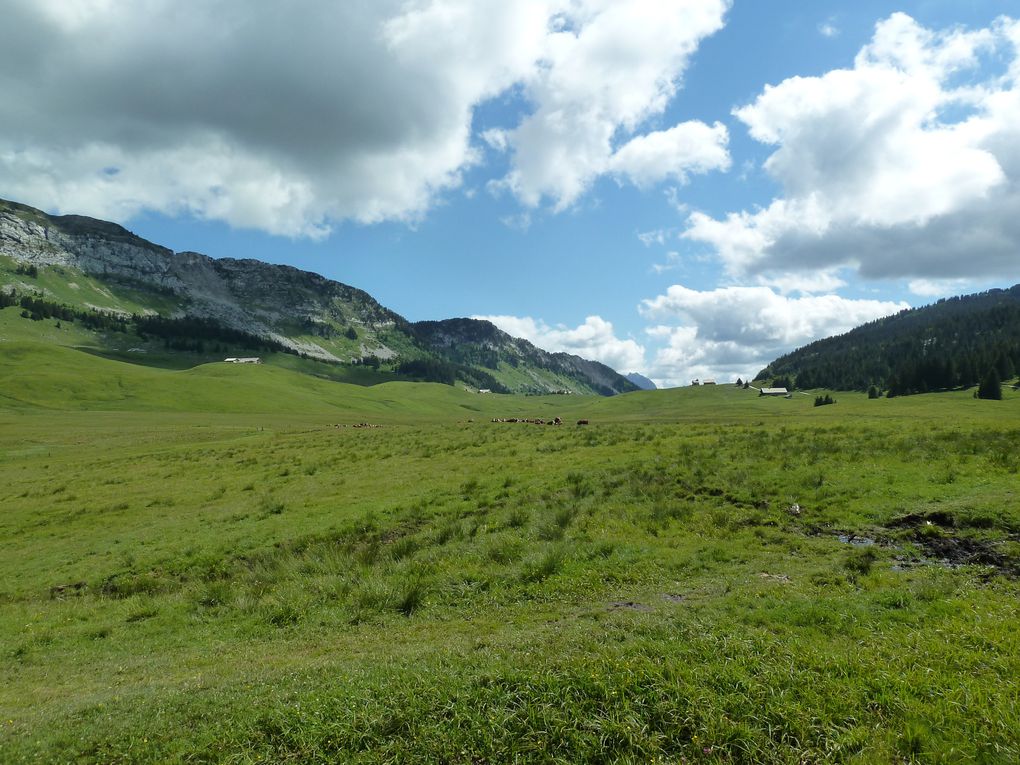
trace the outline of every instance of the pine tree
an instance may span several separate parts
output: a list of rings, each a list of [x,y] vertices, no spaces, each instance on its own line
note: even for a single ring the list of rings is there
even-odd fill
[[[999,374],[1000,380],[1010,380],[1016,375],[1010,357],[1005,353],[1001,353],[996,362],[996,368]]]
[[[988,372],[982,381],[977,392],[977,397],[981,399],[994,400],[1002,400],[1001,380],[997,369],[993,366]]]

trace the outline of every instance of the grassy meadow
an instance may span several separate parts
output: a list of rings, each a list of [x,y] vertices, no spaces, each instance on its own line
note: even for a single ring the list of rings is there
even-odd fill
[[[1020,757],[1020,394],[1006,388],[1002,402],[977,401],[967,392],[875,400],[840,392],[835,406],[813,407],[813,395],[771,400],[728,386],[637,393],[611,398],[476,395],[442,385],[391,383],[366,387],[322,380],[279,367],[202,366],[184,370],[148,368],[14,339],[0,347],[0,762],[246,762],[1017,763]],[[556,417],[564,426],[490,422],[493,417]]]

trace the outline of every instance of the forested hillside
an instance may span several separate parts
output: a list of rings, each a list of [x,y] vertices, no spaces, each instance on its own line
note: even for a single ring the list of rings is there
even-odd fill
[[[1020,368],[1020,284],[1011,288],[940,300],[931,306],[908,310],[861,326],[845,334],[818,341],[777,359],[759,373],[756,380],[785,378],[800,388],[819,388],[865,390],[872,386],[888,391],[891,396],[976,385],[993,370],[1001,380],[1012,379]]]

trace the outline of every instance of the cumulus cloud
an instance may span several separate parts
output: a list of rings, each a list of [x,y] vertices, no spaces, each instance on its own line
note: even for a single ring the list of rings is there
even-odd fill
[[[552,327],[539,319],[502,315],[489,316],[473,316],[472,318],[489,321],[512,336],[523,338],[539,347],[552,352],[565,352],[603,363],[616,370],[627,372],[643,369],[645,349],[632,339],[621,339],[616,336],[612,323],[597,316],[588,316],[583,324],[573,328],[560,325]]]
[[[482,147],[513,151],[514,185],[526,199],[548,193],[563,202],[577,197],[594,172],[607,172],[607,154],[595,134],[634,130],[645,117],[661,112],[698,40],[720,27],[726,0],[691,0],[677,5],[652,2],[606,3],[599,0],[380,0],[368,4],[301,0],[286,5],[228,0],[187,6],[168,0],[9,0],[0,31],[0,185],[6,194],[52,210],[78,212],[123,220],[142,210],[193,215],[290,236],[324,236],[335,221],[415,221],[485,158]],[[509,91],[525,94],[531,114],[520,123],[473,134],[472,121],[476,106]],[[669,173],[679,177],[719,162],[674,139],[673,150],[691,152],[688,164],[675,157]],[[635,159],[620,170],[628,177],[647,178]],[[563,175],[565,185],[547,185],[541,167]]]
[[[732,275],[849,266],[868,278],[914,277],[947,278],[1014,275],[1020,235],[1020,111],[1020,23],[1003,17],[988,29],[934,32],[899,12],[878,24],[872,41],[857,55],[852,69],[833,70],[819,77],[793,77],[767,89],[752,103],[733,112],[758,142],[776,147],[764,166],[784,191],[764,209],[735,212],[718,219],[699,212],[689,215],[685,238],[712,245]],[[981,59],[1005,59],[1008,70],[979,76]]]
[[[728,132],[725,126],[717,122],[712,127],[698,121],[688,121],[664,131],[658,131],[635,137],[615,152],[609,160],[609,168],[614,174],[625,177],[638,187],[647,187],[667,179],[672,179],[681,183],[687,183],[689,173],[706,173],[712,170],[727,170],[730,165],[730,157],[727,150]]]
[[[651,377],[667,385],[683,384],[695,377],[714,377],[726,380],[754,374],[778,356],[818,339],[847,331],[863,323],[908,308],[906,303],[848,299],[836,295],[784,296],[766,287],[726,287],[705,291],[692,290],[681,285],[673,285],[664,294],[642,302],[641,313],[654,324],[647,332],[662,345],[651,363]]]
[[[690,122],[646,135],[632,135],[649,118],[662,113],[677,90],[679,81],[701,40],[721,29],[730,0],[689,0],[677,3],[643,0],[622,3],[603,0],[584,0],[570,5],[560,16],[562,29],[550,36],[542,64],[525,84],[528,96],[536,109],[506,136],[513,151],[513,169],[502,182],[526,205],[535,206],[548,197],[560,211],[575,202],[598,176],[611,171],[643,185],[672,175],[683,180],[688,173],[728,167],[725,126]],[[620,149],[614,149],[615,142],[629,135],[633,136]],[[665,173],[654,167],[656,159],[664,163]]]
[[[332,220],[412,219],[426,210],[435,194],[459,184],[460,172],[477,160],[469,138],[472,106],[521,78],[532,66],[546,32],[546,16],[540,4],[454,3],[408,8],[395,0],[353,5],[305,0],[287,6],[231,0],[182,8],[169,0],[134,3],[92,0],[16,0],[8,5],[0,38],[0,78],[5,96],[0,106],[0,181],[8,193],[53,208],[122,219],[141,209],[193,214],[288,235],[322,235]]]

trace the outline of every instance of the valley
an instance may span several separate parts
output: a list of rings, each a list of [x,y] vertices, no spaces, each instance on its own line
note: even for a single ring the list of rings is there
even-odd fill
[[[1016,496],[1020,399],[1011,389],[1000,403],[955,393],[878,400],[840,392],[836,406],[814,407],[809,396],[773,399],[731,385],[654,391],[612,397],[479,395],[445,385],[397,382],[369,387],[330,382],[273,366],[205,365],[189,370],[155,369],[27,343],[1,345],[0,475],[3,540],[0,642],[4,647],[0,757],[5,761],[169,761],[734,762],[1014,761],[1018,754],[1016,688],[1020,505]],[[559,427],[490,421],[511,416],[566,420]]]

